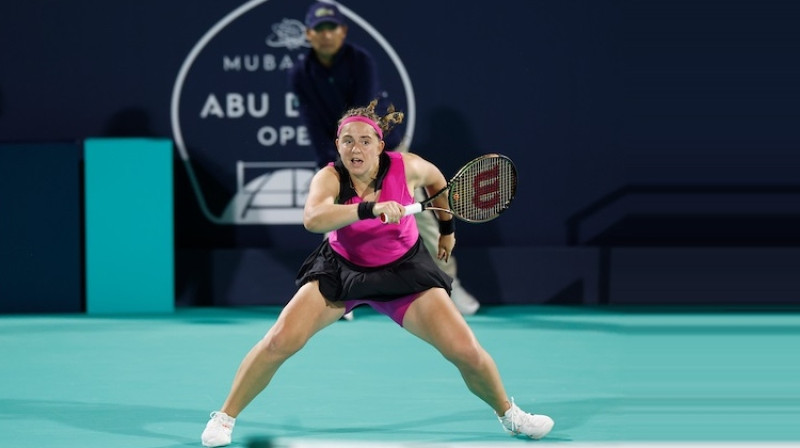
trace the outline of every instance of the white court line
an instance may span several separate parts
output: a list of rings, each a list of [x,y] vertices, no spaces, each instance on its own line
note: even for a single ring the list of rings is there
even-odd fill
[[[505,448],[514,445],[521,447],[520,443],[525,443],[525,439],[519,440],[511,439],[505,442],[495,443],[478,442],[474,443],[466,442],[438,443],[404,442],[391,443],[371,441],[352,441],[296,440],[286,440],[278,438],[270,443],[261,443],[255,442],[246,446],[254,448],[390,448]],[[706,442],[679,441],[675,442],[622,442],[580,443],[566,442],[570,448],[791,448],[800,447],[800,441],[796,442]],[[551,446],[546,439],[537,442],[535,446]],[[553,441],[553,444],[565,445],[563,441]]]

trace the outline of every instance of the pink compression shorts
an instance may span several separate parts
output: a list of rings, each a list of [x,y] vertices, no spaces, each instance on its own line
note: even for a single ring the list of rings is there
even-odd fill
[[[364,304],[368,305],[380,313],[389,317],[402,327],[403,325],[403,319],[410,305],[419,297],[420,293],[417,293],[402,297],[390,301],[358,300],[345,300],[345,314],[351,311],[356,307]]]

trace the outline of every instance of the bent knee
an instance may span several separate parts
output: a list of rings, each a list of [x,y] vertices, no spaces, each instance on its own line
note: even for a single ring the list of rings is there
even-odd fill
[[[309,338],[294,331],[285,331],[279,330],[275,331],[271,331],[259,342],[262,353],[283,358],[288,358],[303,348]]]
[[[460,367],[478,367],[484,363],[487,355],[481,346],[476,341],[456,344],[448,348],[448,351],[443,353],[448,360]]]

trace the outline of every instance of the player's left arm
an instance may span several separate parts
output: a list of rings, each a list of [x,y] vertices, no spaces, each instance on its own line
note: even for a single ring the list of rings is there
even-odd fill
[[[420,187],[425,188],[428,197],[435,195],[447,186],[447,182],[441,171],[432,163],[413,153],[401,153],[403,154],[410,191]],[[455,234],[451,232],[447,234],[440,234],[437,251],[437,258],[448,261],[451,253],[455,245]],[[433,199],[432,206],[446,210],[449,210],[448,196],[444,193]],[[438,210],[433,210],[438,220],[443,222],[450,221],[454,219],[452,215],[446,212]]]
[[[414,153],[402,153],[404,159],[409,187],[412,192],[418,188],[424,188],[428,196],[431,197],[443,189],[447,186],[447,182],[444,176],[437,166]],[[446,193],[436,197],[431,205],[438,208],[449,209],[448,199]],[[439,219],[449,220],[452,216],[447,213],[437,211],[436,214]]]

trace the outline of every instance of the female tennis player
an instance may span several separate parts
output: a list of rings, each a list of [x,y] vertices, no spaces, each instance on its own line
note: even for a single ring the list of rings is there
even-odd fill
[[[404,216],[405,206],[413,202],[413,191],[420,186],[432,195],[447,185],[446,179],[435,165],[412,153],[385,152],[383,136],[404,119],[402,113],[391,110],[383,117],[374,112],[377,101],[368,106],[349,110],[339,122],[336,143],[339,159],[320,170],[312,179],[303,217],[305,229],[317,233],[330,232],[329,237],[309,256],[300,269],[297,281],[299,288],[267,333],[249,352],[240,364],[229,393],[221,408],[212,414],[201,437],[204,446],[216,447],[230,444],[236,417],[270,382],[279,367],[321,329],[337,321],[356,306],[367,305],[388,316],[405,329],[433,346],[458,369],[469,390],[494,410],[504,428],[512,434],[538,439],[548,434],[554,423],[549,416],[525,413],[507,395],[494,360],[482,347],[449,297],[451,279],[439,269],[421,243],[414,217]],[[454,220],[448,213],[436,211],[440,226],[438,258],[448,259],[455,245]],[[445,194],[433,201],[436,207],[448,209],[448,201]]]

